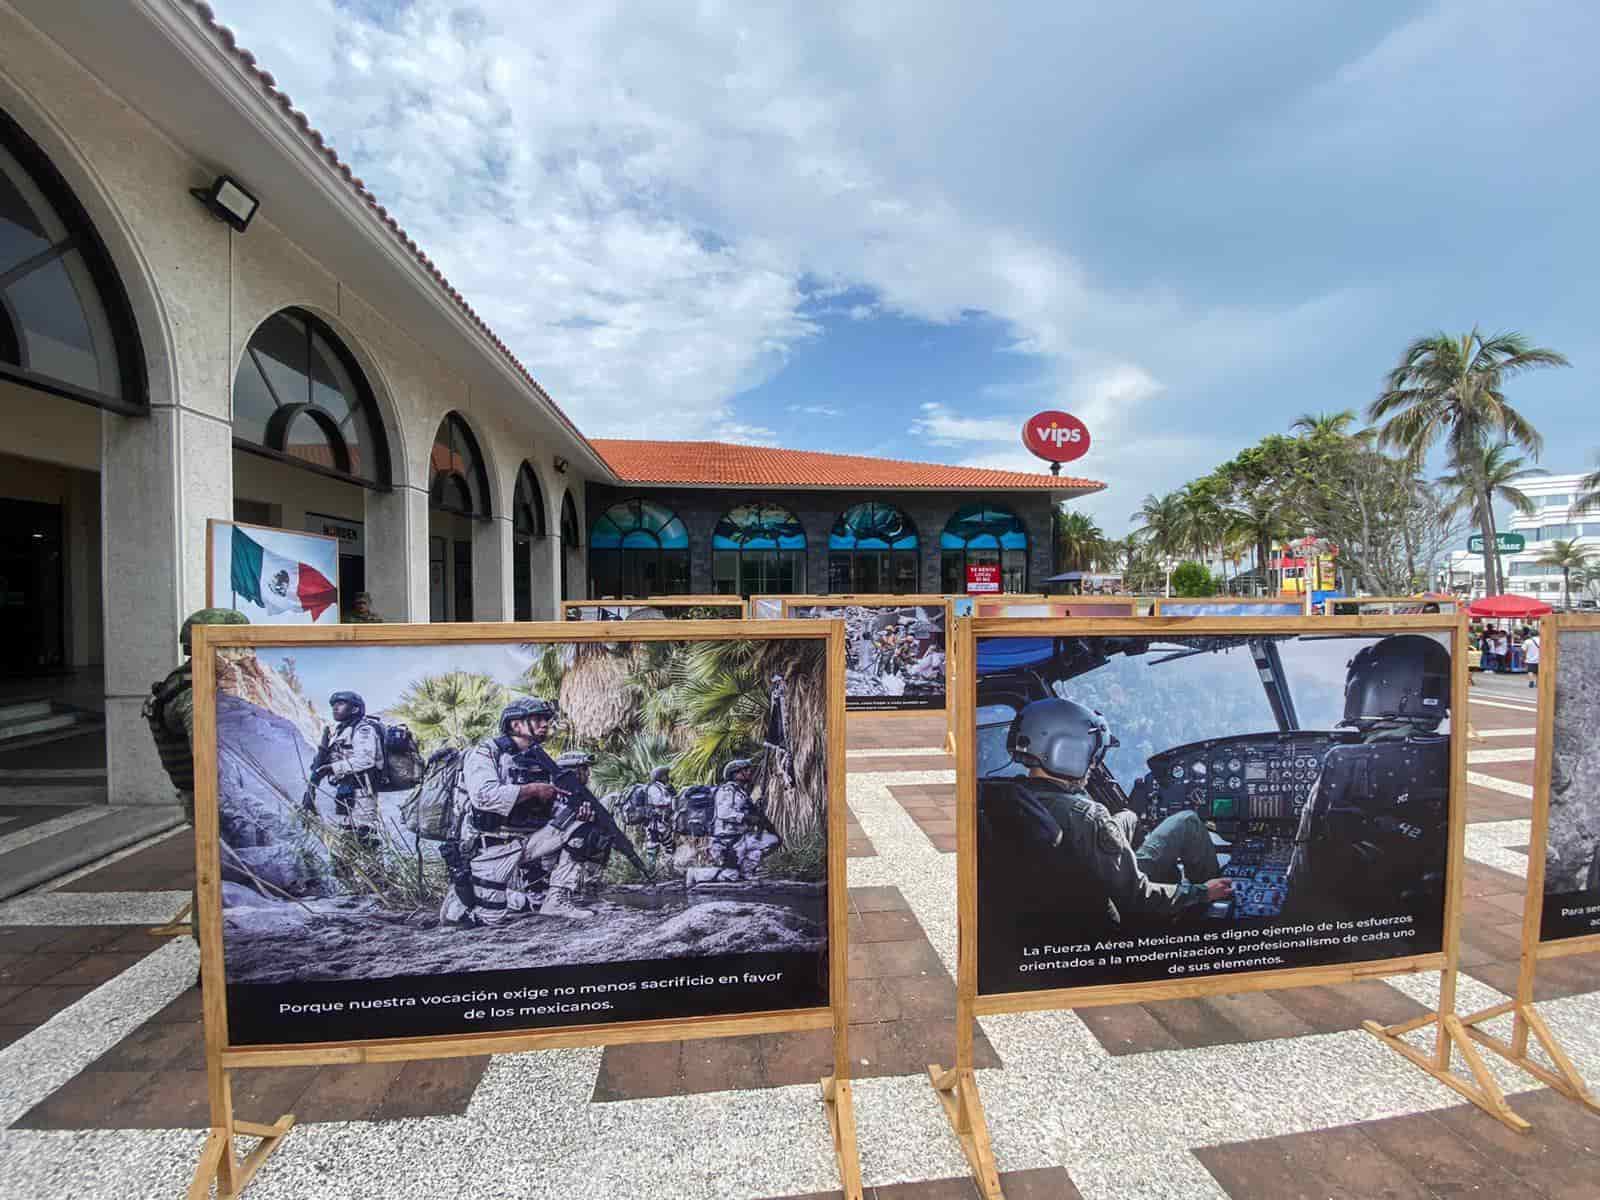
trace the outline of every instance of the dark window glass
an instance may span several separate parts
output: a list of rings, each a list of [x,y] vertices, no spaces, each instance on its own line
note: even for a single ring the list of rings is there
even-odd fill
[[[963,506],[952,515],[941,534],[941,586],[946,593],[965,593],[967,586],[967,566],[972,565],[998,565],[1001,570],[1001,586],[1005,592],[1026,592],[1028,535],[1020,519],[1009,509],[989,502]]]
[[[634,498],[611,506],[592,523],[589,537],[590,597],[643,597],[653,595],[686,594],[690,591],[687,528],[674,513],[652,500]]]
[[[457,413],[449,413],[440,424],[431,453],[430,505],[434,508],[468,517],[487,518],[491,516],[487,473],[477,441],[463,419]]]
[[[829,592],[864,594],[881,593],[904,594],[917,592],[919,537],[909,517],[895,506],[874,501],[853,506],[841,514],[834,523],[829,535]]]
[[[514,500],[513,520],[515,532],[528,538],[542,538],[546,536],[545,514],[541,492],[531,467],[525,462],[519,470]]]
[[[785,594],[804,591],[804,564],[807,539],[798,518],[787,509],[773,504],[755,503],[737,506],[723,516],[713,530],[713,578],[716,591],[723,594]]]
[[[45,156],[7,116],[0,112],[0,377],[120,411],[140,410],[146,402],[144,364],[128,300],[108,254],[78,202]]]
[[[235,375],[233,391],[233,435],[236,446],[269,453],[371,486],[386,487],[389,482],[388,454],[372,393],[350,354],[324,324],[304,310],[286,309],[268,318],[252,335]]]

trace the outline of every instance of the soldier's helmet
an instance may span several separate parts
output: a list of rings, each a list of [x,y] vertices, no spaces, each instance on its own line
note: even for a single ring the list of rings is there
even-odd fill
[[[353,598],[353,603],[357,605],[366,605],[370,607],[373,603],[371,593],[363,591],[355,594]]]
[[[340,690],[333,692],[329,697],[328,703],[330,707],[336,703],[343,702],[351,706],[356,712],[356,720],[364,719],[366,712],[366,707],[364,699],[358,692]]]
[[[501,736],[509,736],[511,721],[542,717],[553,720],[558,712],[557,706],[550,701],[539,697],[524,697],[513,701],[502,710],[499,725]]]
[[[1429,731],[1436,728],[1450,710],[1450,655],[1435,638],[1414,633],[1388,636],[1358,651],[1348,664],[1342,725],[1364,728],[1377,724],[1407,723]]]
[[[186,656],[192,653],[192,628],[196,625],[249,625],[248,618],[236,610],[224,608],[205,608],[192,613],[183,623],[180,630],[180,645]]]
[[[593,754],[583,751],[565,751],[558,756],[556,760],[558,767],[565,769],[572,769],[592,767],[596,760]]]
[[[1007,748],[1013,760],[1029,767],[1039,767],[1053,775],[1080,779],[1087,777],[1093,766],[1102,761],[1108,749],[1119,744],[1100,713],[1076,702],[1060,698],[1049,698],[1028,703],[1012,721],[1007,734]]]
[[[652,770],[650,777],[651,782],[663,783],[668,782],[670,775],[670,768],[666,766],[658,766]]]
[[[745,758],[738,758],[728,762],[723,769],[722,774],[723,783],[733,781],[740,773],[753,772],[754,766],[752,760]]]

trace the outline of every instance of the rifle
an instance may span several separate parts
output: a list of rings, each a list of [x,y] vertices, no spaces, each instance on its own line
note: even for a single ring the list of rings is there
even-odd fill
[[[763,804],[752,796],[750,800],[750,812],[759,827],[776,838],[781,846],[784,840],[780,832],[768,817]]]
[[[320,744],[307,771],[307,785],[302,797],[302,807],[308,812],[315,814],[316,810],[315,800],[317,789],[317,785],[313,777],[318,769],[328,763],[331,757],[330,731],[324,727]],[[298,754],[298,742],[296,748]]]
[[[592,814],[589,822],[599,828],[608,838],[611,846],[621,852],[642,878],[654,881],[653,871],[642,861],[628,836],[617,823],[613,815],[586,786],[577,781],[575,772],[569,770],[561,773],[554,781],[559,796],[550,818],[551,825],[564,831],[572,825],[581,807],[588,803]]]

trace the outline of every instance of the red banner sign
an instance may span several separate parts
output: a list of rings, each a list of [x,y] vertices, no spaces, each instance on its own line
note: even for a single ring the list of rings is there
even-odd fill
[[[1002,589],[1000,574],[1000,567],[996,565],[968,564],[966,569],[967,575],[966,591],[970,594],[975,593],[999,593]]]
[[[1082,421],[1070,414],[1061,411],[1047,410],[1028,419],[1023,425],[1022,440],[1027,451],[1042,459],[1056,463],[1072,461],[1082,456],[1089,450],[1091,440],[1089,431]]]

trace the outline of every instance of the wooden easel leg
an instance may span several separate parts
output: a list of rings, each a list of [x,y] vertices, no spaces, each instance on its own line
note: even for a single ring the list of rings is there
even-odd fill
[[[1509,1107],[1501,1090],[1484,1065],[1459,1017],[1435,1014],[1398,1025],[1386,1027],[1372,1021],[1363,1022],[1363,1028],[1391,1049],[1449,1088],[1455,1091],[1516,1132],[1527,1132],[1532,1126]],[[1435,1053],[1428,1053],[1402,1040],[1401,1035],[1430,1025],[1436,1026],[1438,1033]],[[1461,1053],[1473,1077],[1471,1081],[1461,1078],[1451,1069],[1452,1051]]]
[[[285,1115],[271,1125],[235,1120],[232,1114],[231,1087],[226,1070],[214,1065],[208,1069],[215,1073],[211,1082],[214,1124],[210,1130],[188,1192],[188,1200],[207,1200],[215,1181],[218,1200],[233,1200],[237,1198],[265,1160],[275,1151],[296,1120],[292,1114]],[[231,1138],[236,1135],[252,1136],[261,1139],[242,1162],[234,1157]]]
[[[1461,1018],[1464,1034],[1478,1045],[1487,1048],[1555,1091],[1583,1105],[1592,1112],[1600,1114],[1600,1101],[1589,1089],[1585,1080],[1556,1040],[1543,1018],[1532,1006],[1510,1002]],[[1482,1022],[1513,1011],[1516,1019],[1513,1040],[1509,1043],[1487,1033],[1477,1027]],[[1554,1071],[1535,1060],[1528,1054],[1527,1041],[1530,1032],[1554,1066]]]
[[[987,1200],[1004,1200],[987,1128],[986,1118],[977,1089],[973,1070],[958,1068],[945,1069],[935,1063],[928,1068],[931,1083],[951,1125],[959,1140],[980,1194]]]
[[[823,1099],[838,1163],[842,1189],[846,1200],[863,1200],[863,1194],[853,1106],[853,1097],[850,1080],[828,1076],[821,1080]]]
[[[189,919],[193,906],[192,901],[185,903],[182,909],[168,923],[148,928],[147,932],[152,936],[159,937],[168,937],[184,935],[192,932]]]

